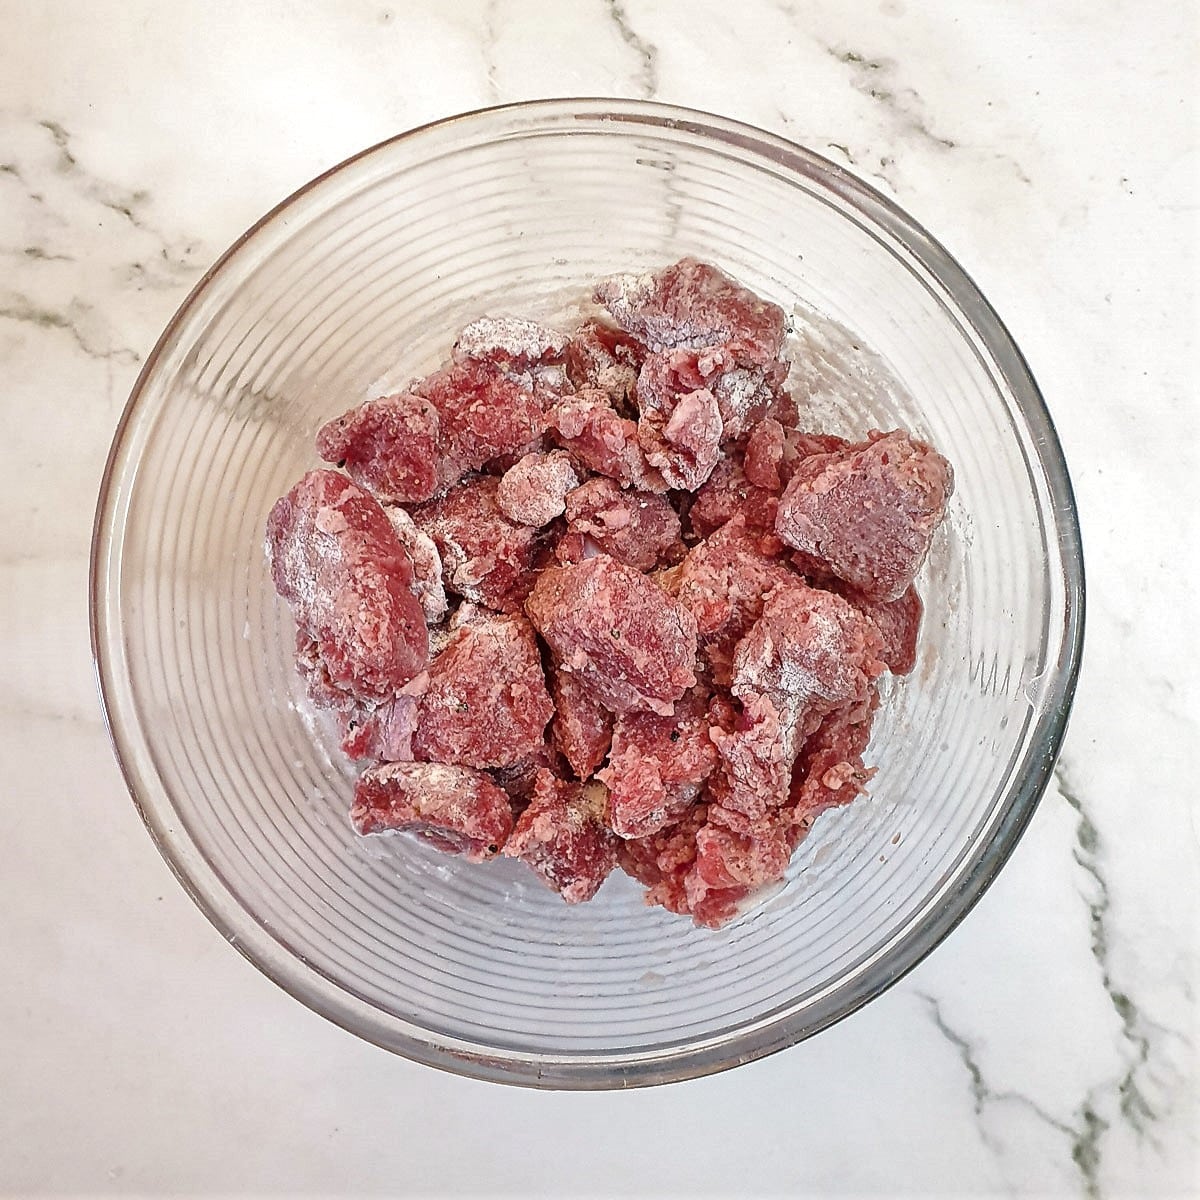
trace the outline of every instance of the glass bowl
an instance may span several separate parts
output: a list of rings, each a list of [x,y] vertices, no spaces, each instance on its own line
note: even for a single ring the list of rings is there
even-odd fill
[[[412,131],[362,153],[302,188],[243,236],[194,289],[147,360],[120,424],[103,481],[94,534],[91,585],[92,642],[110,731],[131,792],[156,843],[188,892],[235,947],[293,996],[362,1037],[421,1062],[484,1078],[545,1087],[605,1088],[671,1081],[723,1069],[788,1046],[841,1018],[884,990],[938,944],[973,905],[1010,853],[1049,778],[1078,673],[1084,603],[1080,543],[1069,479],[1051,421],[1023,359],[994,312],[949,254],[897,207],[823,158],[764,132],[714,116],[635,101],[554,100],[476,112]],[[642,904],[640,888],[618,873],[592,903],[569,908],[512,860],[474,867],[403,837],[358,840],[346,819],[354,774],[331,728],[309,708],[293,666],[293,622],[270,584],[262,542],[271,503],[316,462],[312,434],[327,417],[435,366],[467,320],[495,311],[563,319],[604,273],[661,266],[688,253],[712,261],[792,313],[809,424],[851,435],[901,425],[931,440],[956,466],[957,494],[919,582],[928,610],[915,672],[889,688],[867,759],[879,768],[869,797],[821,818],[795,858],[784,889],[766,905],[717,934]]]

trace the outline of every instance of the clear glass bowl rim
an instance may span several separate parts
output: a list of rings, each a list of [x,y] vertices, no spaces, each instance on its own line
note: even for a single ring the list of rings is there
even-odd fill
[[[843,1019],[892,986],[936,948],[971,910],[1011,855],[1050,780],[1065,732],[1081,666],[1085,607],[1084,571],[1077,507],[1057,431],[1027,362],[995,310],[949,252],[895,203],[841,167],[809,149],[748,124],[703,111],[653,102],[600,97],[563,97],[481,108],[423,124],[362,150],[307,182],[258,220],[213,263],[172,317],[142,367],[119,421],[102,476],[90,548],[89,619],[92,655],[105,723],[128,791],[157,848],[182,886],[218,931],[260,971],[300,1002],[354,1034],[412,1060],[471,1077],[532,1087],[587,1090],[654,1085],[715,1073],[784,1049]],[[818,182],[896,238],[951,294],[1007,381],[1031,432],[1056,514],[1066,611],[1057,656],[1019,776],[991,838],[977,847],[972,861],[931,918],[909,930],[859,979],[833,988],[807,1009],[737,1031],[722,1039],[679,1047],[651,1057],[620,1055],[572,1058],[518,1054],[469,1046],[435,1044],[416,1027],[381,1013],[304,968],[287,954],[269,954],[244,940],[218,896],[210,895],[188,869],[186,849],[158,817],[164,795],[148,800],[113,698],[113,667],[104,639],[117,616],[105,606],[103,579],[126,435],[161,356],[213,280],[240,249],[328,179],[371,156],[456,124],[493,122],[499,136],[507,119],[606,120],[637,126],[677,128],[752,149],[778,166]]]

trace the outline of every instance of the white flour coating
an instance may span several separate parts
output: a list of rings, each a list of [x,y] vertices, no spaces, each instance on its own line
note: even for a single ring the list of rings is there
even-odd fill
[[[533,364],[550,355],[560,355],[565,351],[569,339],[557,331],[527,319],[510,317],[485,317],[471,323],[461,331],[454,347],[460,355],[476,358],[490,357],[498,353]]]
[[[441,556],[433,539],[416,525],[409,513],[402,507],[390,506],[385,508],[389,521],[409,559],[413,570],[413,591],[421,605],[427,624],[436,624],[445,616],[448,606],[443,580]]]
[[[510,520],[537,528],[548,523],[565,511],[567,494],[580,486],[580,482],[565,451],[557,450],[547,453],[534,452],[524,456],[502,476],[496,494],[496,504]]]
[[[448,831],[469,827],[475,819],[480,786],[491,782],[478,771],[469,768],[438,763],[394,762],[370,768],[362,776],[363,780],[384,784],[396,782],[403,788],[403,799],[418,816],[435,818],[440,832],[447,825]]]

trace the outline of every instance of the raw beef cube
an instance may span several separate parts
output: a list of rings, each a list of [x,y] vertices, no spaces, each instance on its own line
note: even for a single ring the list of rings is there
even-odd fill
[[[555,709],[552,725],[554,740],[575,775],[583,780],[589,777],[602,762],[608,753],[612,736],[613,716],[574,675],[561,671],[552,673],[550,683]]]
[[[357,832],[362,835],[399,831],[413,832],[445,852],[463,854],[469,861],[480,862],[496,855],[505,844],[514,826],[508,796],[484,774],[469,768],[435,763],[390,763],[366,770],[356,784],[351,820]]]
[[[699,351],[683,349],[648,356],[638,377],[637,396],[639,410],[638,437],[649,463],[660,471],[670,487],[693,491],[707,479],[719,460],[724,428],[716,398],[710,388],[715,377],[735,363],[732,357],[719,347]]]
[[[615,714],[642,708],[670,716],[674,701],[695,684],[696,624],[690,613],[639,572],[602,554],[579,564],[547,568],[539,577],[527,601],[526,610],[535,627],[549,645],[560,669],[571,673]]]
[[[618,862],[624,872],[648,888],[644,901],[649,905],[659,905],[674,913],[685,914],[689,912],[685,886],[685,880],[696,858],[696,836],[707,820],[708,807],[701,801],[689,808],[678,821],[644,838],[619,840]]]
[[[673,717],[649,713],[627,713],[616,720],[608,766],[596,776],[609,788],[608,823],[623,838],[646,837],[678,819],[684,810],[697,799],[702,785],[716,766],[718,755],[710,736],[707,715],[707,688],[696,688],[677,701]]]
[[[584,390],[563,400],[549,411],[551,438],[569,453],[571,458],[583,472],[595,472],[615,479],[624,486],[633,486],[653,492],[665,492],[667,486],[658,472],[649,466],[638,439],[638,428],[635,422],[618,414],[612,407],[604,393],[594,390]]]
[[[731,677],[733,652],[736,645],[760,615],[765,597],[777,585],[799,582],[795,574],[785,563],[768,552],[779,543],[747,528],[739,515],[690,551],[681,566],[678,599],[696,619],[702,651],[713,672],[714,682],[727,685]]]
[[[467,599],[501,611],[518,611],[533,582],[537,532],[533,528],[512,522],[498,507],[497,496],[500,480],[483,475],[462,483],[445,496],[412,510],[413,520],[436,544],[442,559],[445,588]]]
[[[598,551],[646,572],[672,557],[681,548],[679,517],[665,497],[653,493],[623,490],[613,479],[595,476],[566,496],[567,535],[560,541],[557,555],[561,562],[580,561]]]
[[[314,643],[329,684],[367,700],[386,701],[428,664],[429,651],[424,615],[413,591],[412,566],[379,502],[344,476],[326,469],[310,472],[274,505],[267,522],[267,547],[275,589],[290,604],[299,629]]]
[[[723,346],[715,345],[699,349],[674,349],[651,354],[645,358],[638,376],[636,395],[639,411],[643,414],[654,411],[670,412],[681,394],[712,386],[714,380],[736,367],[735,356]]]
[[[868,441],[825,455],[803,458],[796,468],[780,502],[775,526],[782,539],[872,600],[895,600],[908,588],[927,553],[934,530],[942,520],[954,485],[950,464],[932,448],[899,430],[888,434],[872,433]]]
[[[736,353],[729,347],[718,345],[699,349],[674,349],[647,356],[639,373],[636,394],[639,409],[643,416],[657,412],[668,413],[673,410],[679,396],[700,389],[707,389],[713,394],[722,423],[722,439],[737,439],[748,428],[763,418],[776,401],[776,391],[787,371],[784,364],[774,364],[769,368],[739,366]]]
[[[388,762],[413,760],[412,738],[416,728],[421,699],[429,682],[428,672],[422,672],[403,687],[397,696],[376,706],[361,704],[337,713],[338,724],[343,736],[341,747],[344,753],[353,758]]]
[[[817,817],[828,809],[845,805],[864,792],[874,770],[865,767],[862,758],[870,739],[874,707],[849,705],[828,715],[806,742],[794,767],[787,812],[792,827],[791,840],[797,844],[806,834]]]
[[[643,413],[638,425],[638,438],[648,464],[659,472],[668,487],[694,491],[708,479],[719,460],[723,427],[715,396],[707,388],[680,395],[665,422],[660,421],[661,414]]]
[[[548,770],[542,769],[537,773],[530,803],[518,820],[504,850],[505,855],[523,861],[568,903],[577,903],[591,899],[616,864],[617,839],[603,824],[604,789],[596,784],[576,784],[559,779]]]
[[[743,462],[744,498],[778,494],[791,478],[798,462],[812,455],[843,449],[849,444],[846,439],[825,433],[804,433],[785,426],[771,415],[755,425],[746,441]],[[770,528],[774,528],[776,504],[770,511]]]
[[[760,822],[770,811],[784,805],[788,797],[792,768],[798,746],[794,723],[789,727],[785,724],[786,716],[768,696],[750,695],[743,700],[742,710],[732,729],[713,726],[710,734],[720,755],[721,764],[712,781],[710,795],[714,805],[741,815],[749,822]]]
[[[786,461],[793,463],[805,458],[820,454],[826,454],[846,449],[852,444],[847,439],[837,435],[817,433],[788,429],[786,437],[787,442]]]
[[[908,674],[915,665],[918,634],[923,614],[923,604],[915,586],[910,586],[898,599],[887,601],[870,601],[851,589],[842,588],[836,589],[857,608],[871,619],[881,634],[883,645],[880,655],[890,671],[897,676]]]
[[[779,307],[764,301],[713,266],[687,257],[655,274],[614,276],[599,282],[594,297],[609,311],[619,326],[643,340],[654,351],[683,346],[697,348],[722,344],[732,347],[740,360],[762,366],[778,358],[785,334],[785,316]]]
[[[684,885],[693,915],[704,915],[704,901],[710,892],[746,888],[746,893],[782,879],[789,863],[792,849],[779,827],[767,822],[749,834],[735,832],[714,822],[710,809],[710,819],[697,833],[697,856]]]
[[[755,367],[739,366],[720,375],[711,385],[724,425],[724,437],[731,439],[738,438],[761,419],[770,416],[788,425],[794,425],[796,414],[794,406],[780,389],[787,374],[787,365],[781,362]]]
[[[512,317],[485,317],[472,322],[460,332],[454,348],[456,358],[485,361],[509,372],[523,372],[548,362],[561,361],[570,339],[561,333],[530,320]]]
[[[316,707],[332,709],[338,712],[348,712],[359,703],[352,693],[333,683],[317,642],[306,628],[298,627],[295,636],[295,652],[297,672],[305,682],[307,694]]]
[[[460,467],[459,474],[470,469],[479,469],[493,459],[535,448],[545,427],[545,415],[533,392],[511,379],[490,363],[467,359],[441,369],[414,386],[414,390],[434,404],[440,417],[443,454]]]
[[[738,513],[747,529],[774,532],[778,497],[748,481],[740,464],[731,456],[720,461],[709,478],[696,493],[687,513],[689,532],[693,539],[706,539]]]
[[[508,794],[515,814],[522,812],[531,800],[537,773],[544,768],[561,779],[568,775],[568,765],[555,746],[546,739],[529,757],[509,766],[489,769],[488,775]]]
[[[503,474],[497,493],[497,505],[514,522],[535,527],[545,525],[565,511],[565,495],[581,483],[565,451],[553,451],[549,453],[535,452],[524,456]]]
[[[875,695],[874,681],[886,667],[880,656],[884,642],[872,621],[841,597],[797,582],[774,589],[767,598],[760,617],[736,648],[731,692],[744,702],[758,696],[768,697],[780,715],[784,753],[789,753],[788,770],[801,743],[827,713],[842,706],[870,703]]]
[[[579,328],[571,339],[566,351],[567,375],[576,388],[598,389],[605,393],[613,407],[619,412],[627,413],[633,403],[638,373],[646,354],[646,347],[627,334],[596,321],[587,321]]]
[[[685,886],[685,895],[688,882],[692,885],[693,895],[687,897],[688,908],[684,911],[690,912],[696,926],[717,930],[765,901],[772,892],[766,887],[752,889],[743,885],[720,889],[703,888],[702,892],[697,891],[693,876],[689,876]]]
[[[753,840],[734,834],[711,820],[712,808],[701,802],[688,809],[680,820],[647,837],[621,841],[618,853],[619,866],[629,875],[646,887],[645,902],[678,914],[691,915],[696,925],[715,929],[721,927],[767,897],[771,883],[782,877],[787,864],[787,847],[772,830],[762,832]],[[756,882],[739,882],[739,876]]]
[[[484,768],[509,766],[531,756],[541,745],[553,708],[545,683],[540,655],[532,627],[524,618],[481,613],[458,627],[447,645],[433,660],[412,747],[418,759]]]
[[[440,461],[440,422],[437,410],[427,400],[409,392],[366,402],[324,425],[317,434],[316,447],[322,458],[345,469],[358,484],[372,492],[379,501],[394,504],[423,501],[433,496],[443,485],[454,482],[461,472],[442,472]]]
[[[879,656],[883,641],[872,623],[842,598],[797,582],[774,589],[766,600],[760,617],[738,645],[734,657],[731,691],[742,703],[742,712],[733,731],[714,729],[712,735],[723,760],[722,772],[712,791],[721,806],[758,821],[787,800],[793,766],[805,739],[829,712],[848,705],[869,705],[875,701],[874,681],[885,668]]]
[[[448,608],[442,574],[443,568],[440,553],[432,538],[418,527],[406,509],[396,506],[385,508],[386,515],[409,559],[413,573],[413,591],[421,605],[427,624],[435,624],[443,619]]]
[[[759,422],[752,430],[746,444],[744,458],[744,472],[746,480],[753,485],[775,493],[783,488],[779,470],[783,466],[787,447],[784,428],[778,421],[768,418]]]

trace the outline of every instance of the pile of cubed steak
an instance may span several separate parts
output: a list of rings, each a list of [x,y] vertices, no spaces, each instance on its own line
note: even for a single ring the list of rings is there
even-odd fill
[[[569,903],[589,900],[617,866],[645,886],[647,900],[715,929],[771,893],[818,814],[861,794],[873,771],[863,766],[882,674],[911,670],[923,605],[912,585],[954,487],[950,464],[928,445],[899,429],[852,443],[830,432],[807,431],[804,407],[787,391],[786,315],[707,263],[687,258],[655,274],[611,276],[595,287],[596,315],[568,333],[512,316],[480,319],[461,331],[446,365],[397,394],[366,401],[321,428],[315,447],[332,468],[310,471],[271,510],[266,535],[274,582],[297,621],[296,661],[313,703],[335,714],[345,754],[363,762],[350,817],[360,835],[407,831],[474,862],[502,854],[523,861]]]

